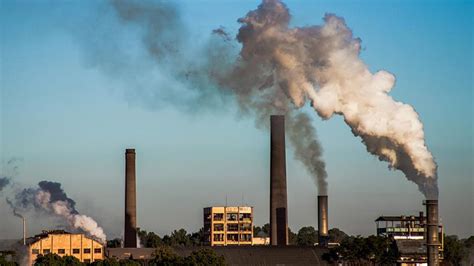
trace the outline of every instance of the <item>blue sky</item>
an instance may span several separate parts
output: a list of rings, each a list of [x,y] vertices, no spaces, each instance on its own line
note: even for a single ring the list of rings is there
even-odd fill
[[[267,132],[255,128],[252,118],[237,116],[234,107],[190,114],[168,105],[160,108],[152,108],[129,97],[129,84],[105,75],[90,63],[79,40],[83,37],[81,30],[94,26],[93,17],[108,6],[94,1],[16,1],[2,0],[0,13],[1,41],[0,155],[3,162],[13,158],[20,158],[16,183],[30,186],[44,179],[61,182],[69,195],[76,200],[78,210],[97,219],[111,237],[122,233],[124,148],[137,148],[138,223],[142,228],[164,234],[181,227],[193,232],[202,226],[202,208],[211,205],[233,204],[247,203],[255,207],[257,225],[268,221],[269,136]],[[394,98],[414,106],[424,123],[426,140],[439,165],[440,216],[447,233],[465,236],[474,234],[474,206],[473,158],[473,1],[285,1],[293,14],[292,24],[297,26],[319,24],[325,12],[334,13],[345,18],[355,35],[361,38],[364,49],[361,55],[372,71],[384,69],[396,74],[397,82],[392,94]],[[388,170],[387,165],[368,154],[359,139],[354,137],[339,116],[325,122],[314,115],[328,168],[330,204],[330,226],[339,228],[349,233],[366,235],[375,233],[375,219],[380,215],[415,214],[422,209],[423,197],[414,184],[406,180],[401,172]],[[258,5],[259,1],[226,0],[177,1],[192,38],[204,40],[211,30],[222,25],[235,34],[239,26],[236,20]],[[316,226],[316,186],[300,162],[293,160],[292,149],[287,149],[289,224],[294,230],[306,225]],[[16,238],[22,230],[2,199],[0,205],[0,238]],[[32,233],[54,226],[48,219],[35,217],[35,223],[30,222]]]

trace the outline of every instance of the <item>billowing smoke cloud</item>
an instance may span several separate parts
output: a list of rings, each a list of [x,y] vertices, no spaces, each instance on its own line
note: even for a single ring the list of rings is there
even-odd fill
[[[105,243],[106,236],[102,228],[90,217],[85,215],[79,214],[75,207],[75,201],[68,197],[61,187],[61,183],[46,181],[41,181],[36,188],[26,188],[16,194],[14,200],[7,199],[7,203],[11,206],[15,215],[19,217],[23,217],[19,213],[21,210],[26,212],[31,209],[41,213],[53,214],[65,220],[72,229],[81,230],[93,237]]]
[[[377,156],[381,160],[389,162],[390,167],[401,170],[408,179],[416,183],[427,198],[437,198],[437,167],[432,155],[425,145],[423,127],[415,110],[410,105],[395,101],[388,94],[395,84],[395,76],[383,70],[373,74],[359,57],[361,46],[361,40],[354,37],[342,18],[329,14],[324,15],[324,25],[296,28],[289,28],[290,17],[289,11],[284,4],[276,0],[265,0],[257,9],[248,13],[246,17],[239,20],[242,26],[237,37],[242,44],[241,56],[243,61],[263,70],[254,75],[262,74],[271,69],[267,75],[291,101],[297,107],[302,107],[307,99],[323,119],[329,119],[335,114],[340,114],[351,128],[354,135],[361,137],[369,152]]]
[[[163,85],[160,81],[149,87],[138,81],[136,88],[144,102],[168,102],[191,109],[219,105],[220,101],[234,99],[242,113],[254,116],[259,126],[268,124],[268,117],[272,114],[286,114],[288,135],[295,152],[295,157],[302,162],[317,181],[320,194],[327,194],[325,163],[322,159],[322,151],[310,118],[301,108],[309,102],[321,118],[329,119],[335,114],[342,115],[355,136],[361,137],[369,152],[389,164],[390,168],[401,170],[409,180],[414,181],[427,198],[437,198],[437,166],[424,141],[423,126],[415,110],[409,105],[396,101],[388,94],[395,84],[395,77],[384,70],[372,74],[360,57],[361,39],[355,38],[343,19],[332,14],[325,14],[323,25],[300,27],[289,27],[291,16],[285,4],[278,0],[264,0],[257,8],[238,20],[241,25],[236,39],[241,46],[237,53],[235,44],[223,27],[214,30],[210,41],[200,50],[196,48],[180,20],[178,10],[173,4],[116,0],[111,3],[121,25],[112,31],[114,35],[122,28],[137,27],[145,53],[158,69],[176,82]],[[100,44],[108,44],[107,49],[96,50],[94,45],[86,46],[89,58],[97,58],[95,65],[101,67],[106,73],[118,76],[133,76],[128,80],[136,80],[142,75],[152,80],[153,75],[144,71],[137,74],[133,69],[147,69],[150,65],[143,66],[130,64],[144,58],[130,56],[131,52],[109,38]],[[125,64],[120,65],[116,62],[123,55],[127,55]],[[201,56],[197,59],[189,53],[198,51]],[[151,88],[151,92],[143,93],[143,87]],[[102,32],[94,36],[111,36]],[[128,71],[135,75],[127,75]]]

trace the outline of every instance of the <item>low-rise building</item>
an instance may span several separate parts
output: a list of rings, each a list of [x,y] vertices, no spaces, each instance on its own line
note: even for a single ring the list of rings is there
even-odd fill
[[[29,265],[33,265],[38,255],[41,254],[45,255],[51,253],[61,256],[74,256],[82,262],[89,263],[95,261],[104,259],[104,246],[98,241],[79,233],[69,233],[62,230],[55,230],[53,231],[43,231],[43,233],[27,239],[29,258]]]
[[[232,207],[226,206],[224,207],[210,207],[204,208],[204,221],[205,243],[211,246],[245,245],[252,245],[253,235],[253,207],[245,206],[238,206]]]
[[[403,266],[406,265],[427,265],[426,232],[426,218],[421,211],[418,216],[410,215],[412,216],[380,216],[375,220],[376,224],[377,235],[389,237],[394,240],[399,253],[398,264]],[[439,224],[439,235],[440,243],[439,250],[440,260],[442,260],[443,256],[444,237],[443,236],[443,226]]]

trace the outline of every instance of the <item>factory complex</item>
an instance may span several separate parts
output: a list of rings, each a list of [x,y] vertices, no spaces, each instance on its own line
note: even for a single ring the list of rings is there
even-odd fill
[[[211,206],[203,209],[203,223],[204,245],[213,249],[218,254],[223,255],[229,264],[234,265],[260,264],[265,265],[303,264],[326,265],[321,256],[338,243],[330,243],[328,214],[329,210],[328,195],[315,195],[318,213],[318,245],[310,247],[289,246],[285,138],[285,117],[281,115],[271,115],[270,120],[270,185],[269,206],[270,210],[269,225],[269,239],[254,236],[254,208],[250,206]],[[137,241],[137,228],[136,181],[136,149],[125,149],[125,193],[124,230],[122,248],[107,248],[97,240],[82,234],[57,230],[44,232],[31,238],[23,237],[28,250],[28,261],[31,266],[39,254],[55,253],[60,256],[71,255],[83,262],[89,263],[109,257],[120,259],[130,258],[146,260],[151,259],[155,250],[151,248],[139,248]],[[400,265],[439,265],[443,249],[443,230],[438,221],[438,200],[425,200],[426,216],[421,212],[418,217],[412,216],[382,216],[375,220],[377,227],[377,235],[390,237],[396,242],[400,255],[398,261]],[[186,255],[201,247],[174,248],[179,255]]]

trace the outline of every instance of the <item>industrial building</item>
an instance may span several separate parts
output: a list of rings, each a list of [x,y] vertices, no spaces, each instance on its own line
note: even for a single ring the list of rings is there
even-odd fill
[[[204,218],[204,222],[205,244],[212,246],[244,245],[253,245],[253,207],[245,206],[225,206],[223,207],[208,207],[203,210]]]
[[[398,263],[401,265],[427,265],[428,256],[427,252],[429,251],[427,243],[427,229],[428,217],[421,211],[418,216],[413,215],[407,216],[381,216],[375,219],[377,235],[382,236],[389,237],[395,241],[399,254]],[[443,226],[439,223],[437,233],[437,239],[441,239],[439,245],[434,245],[437,250],[437,260],[440,261],[443,257],[443,248],[444,244],[443,231]]]
[[[52,253],[62,256],[74,256],[82,262],[88,263],[104,259],[104,246],[99,242],[80,233],[71,233],[61,230],[54,230],[52,231],[43,231],[43,233],[27,239],[28,252],[29,256],[29,265],[33,265],[38,255],[41,254],[46,255]]]

